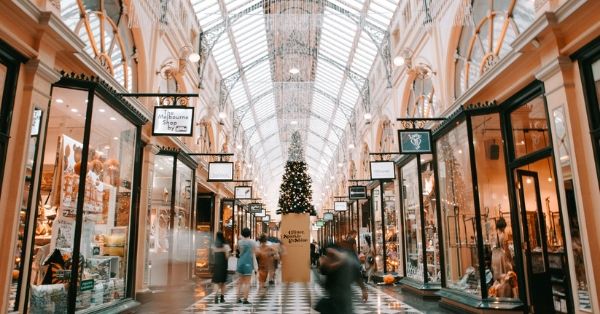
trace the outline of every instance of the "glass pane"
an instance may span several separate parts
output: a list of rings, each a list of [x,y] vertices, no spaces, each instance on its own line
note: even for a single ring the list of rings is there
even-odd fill
[[[192,234],[191,217],[192,210],[191,209],[192,182],[193,170],[178,160],[177,167],[175,203],[175,213],[173,233],[173,251],[172,255],[173,267],[173,271],[171,277],[172,282],[178,283],[189,278],[191,271],[191,238]]]
[[[485,252],[485,263],[491,266],[486,270],[487,286],[494,289],[488,289],[488,297],[518,298],[518,291],[514,290],[501,289],[501,285],[508,280],[508,271],[518,272],[514,264],[514,243],[507,183],[503,141],[500,126],[500,118],[498,113],[489,115],[477,116],[472,117],[473,141],[477,170],[481,216],[481,222]],[[519,272],[516,276],[523,276]]]
[[[400,246],[398,234],[399,230],[398,225],[398,221],[399,217],[397,215],[399,211],[396,210],[396,201],[398,198],[397,193],[396,182],[384,182],[384,200],[385,228],[385,238],[386,244],[385,248],[386,268],[387,272],[401,272],[399,268],[400,264],[398,259]]]
[[[31,270],[30,309],[31,313],[67,313],[67,290],[71,275],[72,256],[75,226],[75,216],[78,200],[81,163],[85,162],[82,158],[85,118],[87,107],[88,92],[79,90],[54,87],[52,91],[52,100],[50,108],[43,163],[41,171],[39,198],[37,202],[38,210],[36,219]]]
[[[229,201],[224,201],[221,205],[221,230],[224,234],[226,241],[233,247],[234,242],[233,225],[233,202]],[[240,224],[239,219],[237,219],[236,224]],[[246,221],[249,221],[249,214]]]
[[[468,142],[466,123],[463,122],[436,142],[438,158],[439,183],[442,224],[442,229],[444,237],[447,286],[476,296],[481,296],[481,291],[478,255],[476,241],[479,236],[476,231],[474,218],[475,214]]]
[[[170,247],[169,238],[169,233],[171,217],[171,204],[174,157],[161,155],[156,155],[154,158],[154,165],[153,169],[154,173],[151,197],[151,203],[149,206],[150,225],[149,246],[149,286],[163,286],[168,284],[168,256]]]
[[[381,187],[379,186],[372,190],[372,200],[374,216],[374,223],[373,227],[375,231],[375,235],[374,244],[376,252],[375,263],[376,267],[376,271],[383,271],[384,260],[383,255],[384,250],[383,245],[382,223],[381,218],[381,197],[380,195],[381,191]]]
[[[427,282],[432,283],[440,283],[441,279],[441,273],[439,253],[438,226],[435,184],[433,168],[433,155],[421,155],[421,161],[420,172],[422,184],[422,191],[423,207],[422,214],[424,215],[425,227],[425,240],[424,244],[426,249],[426,255],[425,262],[427,269]]]
[[[414,159],[401,169],[401,179],[403,183],[403,199],[404,221],[406,260],[406,276],[418,281],[423,281],[424,277],[423,272],[422,242],[421,223],[421,212],[419,202],[418,175],[417,160]]]
[[[26,245],[26,235],[31,233],[25,230],[31,214],[35,214],[35,208],[32,204],[32,200],[33,176],[36,171],[34,167],[37,156],[38,142],[38,124],[33,124],[31,134],[37,134],[31,136],[28,145],[23,185],[23,190],[21,198],[21,206],[19,210],[19,222],[16,243],[17,243],[14,255],[13,273],[9,295],[9,311],[18,310],[17,305],[17,292],[20,288],[19,284],[22,280],[24,264],[23,262],[25,255]],[[42,112],[38,109],[34,109],[33,117],[33,121],[41,121],[41,116]]]
[[[0,108],[1,110],[3,95],[5,87],[7,73],[7,69],[6,65],[2,64],[0,64]]]
[[[595,93],[597,98],[596,104],[597,103],[600,108],[600,59],[592,64],[592,71],[595,89]]]
[[[76,305],[76,309],[86,309],[118,301],[125,298],[125,285],[128,267],[136,267],[128,263],[130,220],[132,193],[133,172],[135,160],[136,136],[136,127],[110,107],[101,98],[95,97],[94,101],[89,144],[88,168],[84,193],[83,220],[80,249],[82,257],[83,272],[80,280]]]
[[[546,109],[543,96],[539,96],[515,110],[510,115],[514,146],[515,158],[522,157],[550,146]]]

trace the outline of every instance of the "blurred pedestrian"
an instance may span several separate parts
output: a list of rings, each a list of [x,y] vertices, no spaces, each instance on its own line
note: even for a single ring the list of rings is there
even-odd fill
[[[282,249],[280,245],[279,239],[275,238],[277,237],[273,237],[270,239],[271,245],[275,253],[273,261],[273,268],[272,272],[269,273],[269,285],[274,285],[275,283],[276,273],[280,263],[281,257],[281,251]]]
[[[274,260],[276,252],[273,247],[269,246],[267,243],[267,237],[263,234],[259,239],[260,244],[256,252],[256,257],[258,264],[258,273],[259,293],[262,296],[264,296],[266,292],[266,284],[267,278],[270,273],[274,272]]]
[[[373,274],[376,270],[376,266],[375,261],[376,254],[371,242],[371,236],[366,233],[365,237],[365,245],[362,249],[363,254],[364,252],[365,257],[364,266],[366,278],[366,283],[370,282]]]
[[[368,293],[360,275],[360,265],[357,258],[353,256],[352,252],[342,248],[333,246],[326,249],[326,255],[320,258],[320,273],[326,276],[324,286],[327,296],[318,301],[315,310],[324,314],[352,314],[353,312],[351,284],[355,283],[360,286],[362,293],[362,301],[366,302],[368,298]]]
[[[250,238],[251,232],[249,228],[243,228],[241,233],[242,237],[238,242],[239,256],[237,266],[237,271],[239,275],[238,286],[238,303],[249,304],[248,297],[251,279],[254,269],[255,252],[256,248],[256,242]]]
[[[215,285],[215,303],[221,303],[225,302],[224,298],[225,290],[225,284],[227,280],[227,264],[228,259],[231,249],[225,242],[224,236],[222,232],[217,232],[212,250],[213,254],[213,259],[214,263],[212,281]],[[220,299],[219,296],[219,291],[220,293]]]

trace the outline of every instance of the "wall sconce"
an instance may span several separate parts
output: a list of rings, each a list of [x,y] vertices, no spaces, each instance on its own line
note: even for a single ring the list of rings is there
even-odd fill
[[[406,66],[407,68],[411,68],[412,66],[412,60],[413,52],[409,48],[405,48],[400,51],[400,52],[393,60],[393,64],[397,67]]]

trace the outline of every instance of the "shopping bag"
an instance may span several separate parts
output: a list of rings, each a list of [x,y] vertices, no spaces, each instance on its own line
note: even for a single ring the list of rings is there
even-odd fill
[[[237,258],[234,256],[230,256],[228,259],[228,265],[227,270],[231,272],[236,272],[237,268]]]

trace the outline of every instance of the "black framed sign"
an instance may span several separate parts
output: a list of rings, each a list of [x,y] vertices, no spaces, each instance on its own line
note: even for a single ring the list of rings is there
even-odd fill
[[[265,209],[261,209],[261,211],[257,213],[255,213],[255,217],[265,217],[266,215],[266,211]]]
[[[210,162],[208,166],[208,182],[221,181],[233,181],[233,176],[234,162]]]
[[[324,213],[323,218],[324,221],[331,221],[335,218],[334,217],[333,213],[329,212],[325,212],[327,213]]]
[[[234,194],[236,199],[241,199],[239,200],[247,199],[251,199],[252,197],[252,187],[250,186],[236,186],[234,189]]]
[[[350,200],[368,199],[367,198],[367,187],[365,186],[349,186],[348,189],[348,196]]]
[[[153,129],[152,136],[192,136],[193,130],[194,107],[176,106],[154,106]]]
[[[423,154],[432,153],[431,136],[431,130],[420,129],[416,130],[410,129],[403,130],[398,130],[399,148],[400,153],[405,154]]]
[[[337,201],[335,202],[334,203],[334,210],[338,212],[345,211],[347,211],[348,207],[346,206],[348,205],[347,202],[343,201]]]
[[[370,166],[371,180],[386,180],[395,179],[395,165],[393,161],[371,161]]]
[[[263,209],[262,206],[262,204],[258,203],[251,203],[249,204],[248,205],[248,211],[253,214],[261,213]]]
[[[266,216],[262,217],[262,222],[270,222],[270,215],[264,215]]]

